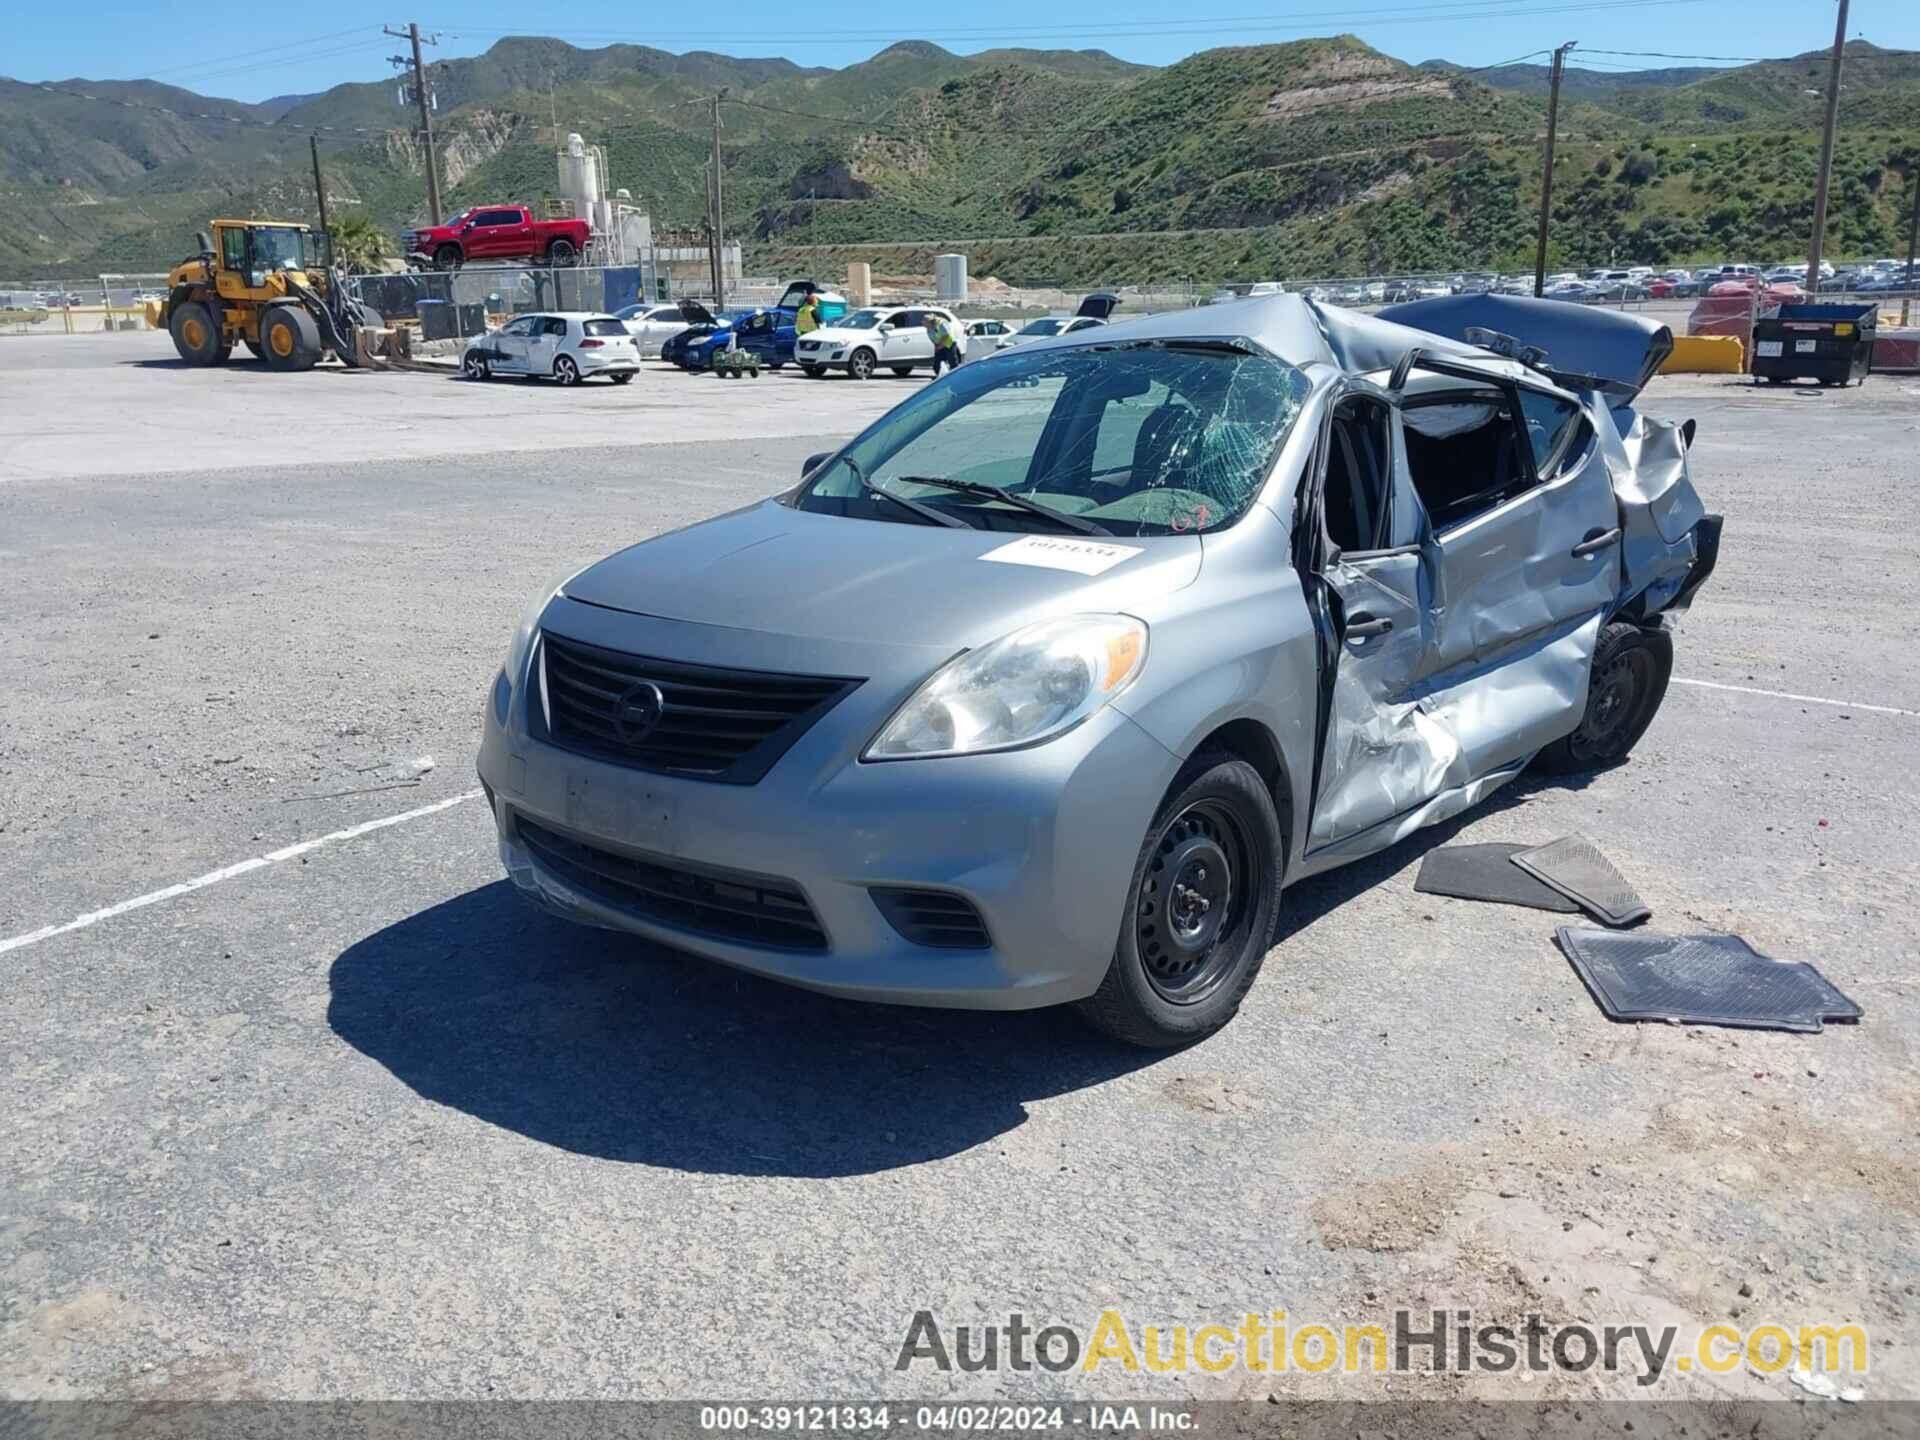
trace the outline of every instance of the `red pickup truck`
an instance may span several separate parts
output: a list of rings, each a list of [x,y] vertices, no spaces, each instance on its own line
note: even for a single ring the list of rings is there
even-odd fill
[[[589,222],[582,219],[539,220],[524,206],[476,206],[443,225],[402,232],[402,252],[412,263],[444,270],[456,269],[468,261],[537,259],[552,265],[576,265],[586,250],[591,234]]]

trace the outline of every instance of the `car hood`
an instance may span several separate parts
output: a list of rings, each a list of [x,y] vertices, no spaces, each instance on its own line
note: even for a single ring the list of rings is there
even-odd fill
[[[805,338],[845,345],[860,343],[871,343],[880,339],[878,330],[851,330],[836,326],[823,326],[809,333]]]
[[[796,510],[770,500],[635,544],[569,579],[563,592],[573,600],[636,614],[820,640],[957,648],[976,646],[1032,620],[1063,613],[1121,611],[1138,614],[1155,599],[1191,584],[1200,572],[1202,548],[1198,537],[1106,537],[972,530],[854,519]]]

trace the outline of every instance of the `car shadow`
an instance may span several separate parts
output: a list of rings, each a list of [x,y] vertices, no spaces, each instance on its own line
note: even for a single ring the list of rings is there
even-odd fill
[[[534,909],[503,879],[414,914],[351,945],[331,966],[329,1022],[334,1032],[425,1098],[572,1153],[700,1173],[820,1178],[868,1174],[954,1155],[1020,1126],[1030,1101],[1085,1088],[1169,1057],[1103,1040],[1061,1009],[1004,1013],[912,1009],[841,1001],[769,982],[623,935],[574,926]]]

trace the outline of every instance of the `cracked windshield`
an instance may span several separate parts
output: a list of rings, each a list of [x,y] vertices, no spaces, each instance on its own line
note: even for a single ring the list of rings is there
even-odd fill
[[[1176,534],[1220,528],[1236,521],[1252,501],[1308,390],[1301,372],[1271,357],[1224,346],[1141,345],[1121,350],[1104,347],[1009,357],[959,371],[879,422],[828,467],[796,502],[801,508],[912,523],[959,523],[987,529],[1059,529],[1132,536]]]

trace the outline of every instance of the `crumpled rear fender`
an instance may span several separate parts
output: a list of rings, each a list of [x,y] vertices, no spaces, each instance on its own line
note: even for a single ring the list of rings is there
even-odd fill
[[[1617,615],[1630,619],[1649,619],[1659,613],[1683,610],[1709,575],[1716,560],[1722,517],[1708,514],[1692,482],[1688,464],[1692,423],[1653,419],[1625,405],[1611,410],[1596,405],[1598,437],[1619,507],[1622,533],[1622,581]]]

